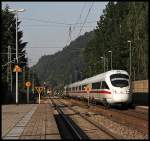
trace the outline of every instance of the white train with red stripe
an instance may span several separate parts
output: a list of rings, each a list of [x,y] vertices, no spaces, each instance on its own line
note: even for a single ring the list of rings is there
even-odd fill
[[[75,97],[88,99],[88,94],[90,98],[91,99],[102,102],[103,104],[107,105],[120,104],[127,105],[131,103],[132,101],[132,95],[130,89],[130,84],[129,75],[126,71],[122,70],[113,70],[100,74],[99,74],[95,76],[70,84],[64,87],[64,91],[65,95],[67,95],[71,97]],[[90,88],[92,88],[89,94],[86,93],[85,88],[87,85],[92,87]]]

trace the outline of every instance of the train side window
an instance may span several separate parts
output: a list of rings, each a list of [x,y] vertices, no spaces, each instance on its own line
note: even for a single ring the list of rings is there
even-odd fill
[[[71,88],[69,88],[69,91],[71,91]]]
[[[102,89],[102,81],[100,81],[100,89]]]
[[[77,91],[77,87],[75,87],[75,91]]]
[[[77,86],[77,90],[78,92],[78,88]]]
[[[81,90],[81,86],[79,86],[79,90]]]
[[[97,83],[92,83],[92,89],[100,89],[100,82],[95,82]]]
[[[102,87],[100,88],[105,89],[109,89],[109,88],[105,81],[102,81],[102,86],[101,84]]]
[[[72,90],[75,91],[75,87],[73,87]]]

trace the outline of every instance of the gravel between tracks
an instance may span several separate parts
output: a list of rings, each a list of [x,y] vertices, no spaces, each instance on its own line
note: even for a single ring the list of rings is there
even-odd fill
[[[75,106],[71,108],[74,108],[76,110],[82,112],[80,113],[84,113],[86,110],[88,113],[88,118],[107,128],[111,130],[114,133],[122,136],[127,139],[148,139],[148,135],[140,132],[137,130],[130,127],[128,127],[126,126],[113,121],[112,121],[109,119],[101,115],[95,115],[94,112],[88,112],[88,108],[87,110],[84,108],[79,107],[77,106]]]

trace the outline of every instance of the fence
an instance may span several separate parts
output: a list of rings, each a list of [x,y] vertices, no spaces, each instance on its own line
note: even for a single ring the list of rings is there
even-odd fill
[[[142,93],[140,92],[144,93],[148,93],[149,92],[148,87],[148,80],[141,80],[137,81],[133,81],[132,84],[132,92],[135,93]]]
[[[148,80],[142,80],[138,81],[134,81],[132,82],[132,86],[133,100],[133,104],[138,105],[148,106],[148,92],[149,94],[148,85]]]

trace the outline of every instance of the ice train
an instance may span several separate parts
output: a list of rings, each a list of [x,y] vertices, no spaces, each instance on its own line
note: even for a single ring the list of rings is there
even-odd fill
[[[118,104],[120,104],[126,106],[132,103],[132,95],[131,91],[129,74],[124,70],[111,70],[104,73],[85,79],[81,81],[76,82],[65,86],[64,89],[64,95],[71,97],[82,98],[88,99],[100,102],[107,106]],[[87,85],[91,87],[91,90],[88,95],[87,92],[85,90],[85,86],[87,86]]]

